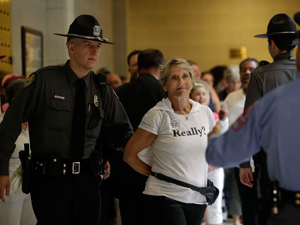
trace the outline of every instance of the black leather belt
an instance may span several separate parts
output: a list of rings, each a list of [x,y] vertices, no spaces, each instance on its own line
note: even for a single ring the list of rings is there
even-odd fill
[[[62,159],[63,172],[62,170],[63,175],[72,174],[77,174],[89,172],[89,159],[85,159],[78,161],[74,161],[66,159]]]
[[[290,191],[280,188],[279,190],[281,195],[280,198],[281,199],[283,203],[288,203],[292,204],[297,207],[300,207],[300,192],[296,192]]]
[[[77,174],[90,172],[90,160],[88,159],[76,160],[60,158],[58,155],[50,155],[45,157],[37,156],[33,156],[32,159],[34,173],[38,175],[55,176],[67,175],[72,174],[76,175]]]

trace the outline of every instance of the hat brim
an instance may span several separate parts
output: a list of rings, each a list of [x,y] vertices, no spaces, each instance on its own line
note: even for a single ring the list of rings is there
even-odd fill
[[[277,32],[266,34],[261,34],[253,36],[256,38],[267,38],[272,36],[287,35],[293,34],[297,35],[297,32],[295,31],[286,31],[282,32]]]
[[[99,37],[83,36],[84,35],[70,34],[62,34],[54,33],[55,35],[67,37],[73,37],[85,39],[91,40],[98,41],[102,43],[109,44],[113,44],[115,43],[109,42],[108,43],[107,39]]]
[[[6,57],[6,55],[0,55],[0,59],[2,59]]]

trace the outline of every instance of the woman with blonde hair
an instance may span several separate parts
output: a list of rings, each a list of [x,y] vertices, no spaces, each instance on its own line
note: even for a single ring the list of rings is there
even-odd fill
[[[207,164],[205,158],[205,149],[207,145],[207,134],[211,131],[214,126],[215,122],[212,112],[208,107],[189,99],[189,94],[193,86],[193,72],[192,68],[186,60],[178,58],[169,58],[164,64],[160,76],[161,83],[168,96],[147,112],[135,133],[129,141],[124,151],[124,160],[135,170],[149,177],[146,184],[144,193],[145,203],[145,210],[147,225],[201,225],[207,202],[206,197],[198,192],[186,187],[176,184],[171,180],[176,180],[199,187],[206,187],[207,183]],[[150,147],[153,153],[150,164],[146,159],[141,160],[138,155],[142,150]]]

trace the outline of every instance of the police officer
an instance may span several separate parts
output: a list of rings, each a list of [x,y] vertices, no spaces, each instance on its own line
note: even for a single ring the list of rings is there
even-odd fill
[[[101,168],[99,153],[101,146],[97,140],[100,134],[105,137],[105,141],[115,149],[123,148],[133,133],[131,125],[121,104],[109,84],[103,81],[100,75],[95,75],[91,70],[98,60],[101,44],[111,44],[103,35],[103,31],[95,17],[88,15],[80,15],[70,26],[67,34],[56,34],[67,37],[67,47],[70,58],[63,67],[53,66],[43,68],[30,75],[24,86],[9,108],[0,127],[0,199],[5,202],[4,192],[9,195],[8,162],[14,148],[14,143],[21,130],[21,122],[29,121],[29,127],[32,157],[31,161],[32,171],[29,187],[31,194],[33,208],[39,224],[99,224],[100,208],[100,199],[99,186],[101,182],[100,172]]]
[[[278,188],[273,184],[275,188],[272,193],[275,200],[272,204],[273,213],[269,219],[267,224],[274,225],[281,224],[290,225],[295,224],[300,224],[300,182],[298,172],[300,168],[299,160],[300,156],[300,140],[298,136],[298,126],[300,119],[298,114],[300,103],[300,78],[297,78],[295,81],[277,88],[248,108],[240,118],[232,125],[230,130],[223,135],[217,138],[219,131],[219,125],[216,126],[210,136],[208,147],[206,153],[207,162],[212,165],[218,167],[232,167],[247,160],[246,159],[258,152],[261,146],[267,157],[268,173],[270,180],[278,182]],[[297,59],[298,70],[300,71],[300,51],[298,48]],[[300,11],[295,15],[295,21],[300,25]],[[233,153],[232,149],[240,149]]]
[[[297,71],[295,58],[292,52],[297,44],[296,25],[288,15],[284,14],[277,14],[272,17],[268,25],[267,33],[254,36],[257,38],[268,38],[268,46],[269,52],[274,61],[270,64],[265,61],[260,62],[260,67],[252,72],[248,86],[245,104],[245,109],[265,95],[267,93],[273,89],[292,80],[296,79],[297,75]],[[240,180],[244,185],[255,188],[256,177],[260,177],[259,181],[260,191],[262,196],[266,195],[269,188],[272,184],[270,183],[267,175],[266,162],[264,152],[261,152],[253,157],[255,165],[255,172],[254,176],[250,167],[250,161],[240,164]],[[265,209],[269,208],[264,202],[264,198],[259,199],[258,224],[265,224],[265,222],[268,217]],[[249,193],[255,191],[249,189]]]

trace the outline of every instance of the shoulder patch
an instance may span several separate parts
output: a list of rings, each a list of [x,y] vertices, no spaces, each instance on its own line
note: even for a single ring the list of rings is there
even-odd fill
[[[31,85],[35,79],[36,74],[35,76],[35,74],[31,74],[27,79],[24,84],[23,88],[25,88]]]
[[[254,106],[254,104],[253,104],[247,108],[244,112],[231,126],[231,127],[234,131],[235,132],[239,131],[247,122],[249,118],[251,112]]]

